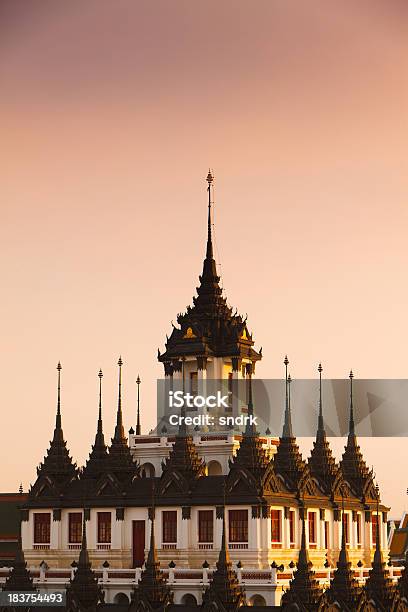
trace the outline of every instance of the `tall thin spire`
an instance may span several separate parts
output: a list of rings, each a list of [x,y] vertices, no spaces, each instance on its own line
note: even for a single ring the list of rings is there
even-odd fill
[[[353,381],[354,375],[352,370],[351,370],[349,375],[350,383],[350,406],[349,427],[349,437],[351,437],[355,435],[354,411],[353,402]]]
[[[57,366],[58,376],[57,397],[57,404],[56,425],[56,429],[61,429],[61,371],[62,367],[60,362],[59,361]]]
[[[254,436],[257,435],[255,424],[251,422],[254,414],[253,398],[252,391],[252,363],[247,364],[247,369],[248,377],[247,375],[248,397],[248,408],[247,415],[249,419],[246,424],[245,435],[250,435]]]
[[[212,210],[212,200],[211,196],[212,192],[212,185],[214,178],[210,169],[206,179],[209,187],[207,188],[208,194],[208,229],[207,240],[206,259],[213,259],[213,254],[212,233],[212,226],[211,228],[212,220],[211,216]]]
[[[102,383],[103,373],[101,369],[100,369],[98,374],[99,380],[99,404],[98,423],[97,430],[98,434],[102,434],[103,432],[102,417]]]
[[[323,369],[321,364],[320,362],[318,367],[319,377],[319,406],[318,427],[318,431],[321,433],[325,432],[324,431],[323,411],[322,402],[322,373]]]
[[[118,382],[118,399],[117,418],[114,436],[114,440],[124,440],[125,436],[123,424],[122,403],[121,393],[122,379],[122,368],[123,362],[120,356],[118,362],[119,369]]]
[[[99,404],[98,415],[97,430],[94,443],[89,457],[83,470],[82,475],[84,477],[99,477],[103,472],[105,470],[107,458],[107,448],[105,442],[103,431],[102,410],[102,383],[103,373],[101,368],[98,373],[99,381]]]
[[[290,390],[291,378],[288,374],[288,367],[289,361],[286,355],[284,360],[285,368],[285,396],[286,394],[285,403],[285,411],[284,424],[283,429],[282,438],[292,438],[293,434],[291,418]]]
[[[140,388],[141,380],[139,375],[138,375],[136,380],[137,388],[137,416],[136,431],[136,435],[141,435],[140,411]]]

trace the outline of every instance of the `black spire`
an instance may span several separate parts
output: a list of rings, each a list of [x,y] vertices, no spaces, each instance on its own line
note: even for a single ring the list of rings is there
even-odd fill
[[[275,471],[282,475],[287,485],[290,489],[297,490],[300,481],[304,478],[305,472],[308,469],[301,455],[293,433],[291,419],[291,402],[290,391],[291,379],[287,367],[289,363],[287,355],[284,360],[285,368],[285,414],[283,430],[274,459]]]
[[[96,612],[99,603],[104,603],[104,595],[101,588],[98,584],[98,580],[94,572],[91,568],[87,546],[86,530],[85,511],[83,517],[82,541],[78,564],[74,576],[70,581],[67,587],[67,609],[69,612],[79,610],[84,610],[91,612]]]
[[[221,547],[215,571],[213,574],[210,585],[204,595],[203,610],[212,609],[211,604],[213,601],[222,603],[222,609],[228,612],[234,612],[242,606],[246,604],[245,595],[245,591],[239,582],[235,571],[233,570],[226,539],[226,509],[224,504],[223,513],[223,526]]]
[[[398,589],[400,596],[406,600],[406,603],[408,603],[408,548],[405,554],[404,568],[401,573],[398,583]]]
[[[179,371],[181,356],[196,356],[205,361],[209,355],[231,357],[237,364],[239,359],[248,358],[253,362],[261,359],[262,355],[253,348],[254,342],[246,327],[246,319],[234,312],[228,305],[222,290],[215,260],[212,231],[213,223],[212,217],[214,200],[213,195],[213,173],[209,171],[207,177],[208,210],[207,215],[207,236],[205,256],[197,290],[197,296],[193,298],[193,306],[188,306],[184,314],[180,313],[177,317],[178,326],[173,325],[171,336],[167,340],[165,354],[158,353],[158,360],[164,363],[166,374],[175,370]]]
[[[355,432],[353,396],[353,380],[354,376],[352,371],[350,371],[350,406],[349,431],[346,445],[340,465],[344,478],[351,486],[355,494],[364,502],[368,499],[375,501],[376,495],[373,480],[373,474],[368,468],[364,460],[358,444]]]
[[[356,610],[361,596],[362,590],[354,576],[348,556],[346,544],[345,516],[344,509],[344,495],[342,498],[342,535],[341,548],[337,565],[330,587],[325,594],[331,603],[336,601],[342,605],[342,609],[349,610]]]
[[[136,431],[136,435],[141,435],[140,411],[140,388],[141,380],[139,375],[138,375],[136,380],[137,388],[137,416]]]
[[[393,601],[396,593],[396,588],[388,574],[381,549],[380,531],[381,527],[379,511],[379,490],[377,484],[376,489],[376,511],[377,517],[376,540],[376,546],[372,566],[365,587],[368,596],[375,601],[377,605],[381,606],[386,610],[391,610]]]
[[[121,391],[122,379],[122,366],[123,364],[121,356],[118,361],[119,370],[118,385],[118,401],[117,416],[114,436],[111,441],[111,445],[109,449],[108,462],[108,468],[110,472],[114,472],[120,480],[128,478],[136,474],[139,466],[134,462],[125,436],[123,423]]]
[[[95,442],[93,446],[88,460],[83,472],[83,477],[98,477],[105,471],[107,462],[107,446],[106,446],[103,432],[102,413],[102,383],[103,373],[100,369],[98,374],[99,380],[99,410],[98,415],[97,430],[95,438]]]
[[[308,555],[308,551],[306,547],[305,516],[307,511],[304,505],[301,509],[302,517],[302,527],[301,546],[298,558],[297,569],[294,574],[293,578],[290,582],[289,588],[283,595],[281,601],[281,607],[284,609],[292,609],[293,604],[304,606],[299,609],[304,609],[312,612],[318,609],[318,604],[322,591],[314,572]]]
[[[141,577],[132,594],[132,602],[130,608],[131,612],[134,608],[138,609],[137,604],[141,601],[147,602],[152,609],[163,609],[168,604],[172,602],[173,596],[161,571],[155,543],[154,520],[155,516],[154,497],[154,489],[153,491],[153,501],[151,511],[151,523],[150,546],[147,559],[145,563],[145,568],[142,572]]]
[[[37,481],[29,493],[31,494],[38,489],[39,481],[43,476],[47,476],[53,486],[58,488],[72,480],[77,474],[76,465],[73,463],[66,445],[61,424],[61,365],[59,361],[57,367],[58,375],[57,398],[57,408],[55,428],[52,440],[42,463],[37,469]]]
[[[285,368],[285,413],[283,429],[282,438],[293,438],[293,434],[291,418],[290,388],[291,378],[288,374],[288,367],[289,361],[286,355],[284,360]]]
[[[308,463],[311,471],[312,475],[316,477],[326,493],[331,494],[339,469],[333,456],[328,442],[326,438],[326,432],[324,427],[322,393],[322,373],[323,369],[320,363],[318,367],[319,377],[319,400],[318,423],[317,433]]]
[[[21,524],[20,529],[16,554],[12,569],[6,580],[3,591],[9,591],[32,592],[37,591],[33,585],[33,580],[27,566],[22,548],[21,533]]]

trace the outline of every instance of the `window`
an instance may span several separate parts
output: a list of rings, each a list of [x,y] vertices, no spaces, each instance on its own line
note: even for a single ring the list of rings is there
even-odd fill
[[[309,538],[309,543],[311,544],[315,544],[317,543],[317,539],[316,518],[316,512],[309,512],[308,515]]]
[[[289,514],[289,532],[290,544],[294,544],[295,542],[295,511],[290,509]]]
[[[349,525],[349,515],[348,513],[344,513],[343,516],[343,522],[342,520],[343,527],[345,534],[345,538],[346,544],[349,544],[350,542],[349,538],[350,534]]]
[[[190,391],[192,395],[196,396],[198,393],[198,373],[196,372],[191,372],[190,375]]]
[[[229,542],[248,542],[248,510],[229,510]]]
[[[50,537],[51,513],[34,513],[34,543],[39,544],[50,544]]]
[[[177,511],[162,511],[162,520],[163,530],[162,528],[163,535],[162,539],[163,543],[177,543]]]
[[[377,515],[372,515],[372,543],[375,544],[377,536],[378,524],[378,519]]]
[[[361,515],[359,514],[357,514],[356,527],[357,525],[357,544],[361,544]]]
[[[271,509],[271,542],[281,542],[281,510]]]
[[[213,542],[213,510],[203,510],[198,512],[199,524],[199,542],[209,543]]]
[[[76,512],[74,513],[69,513],[69,530],[68,539],[69,543],[81,543],[82,539],[82,512]]]
[[[328,550],[330,545],[329,536],[329,521],[325,521],[324,526],[324,548]]]
[[[98,528],[97,526],[98,543],[111,543],[111,512],[97,512],[98,520]]]

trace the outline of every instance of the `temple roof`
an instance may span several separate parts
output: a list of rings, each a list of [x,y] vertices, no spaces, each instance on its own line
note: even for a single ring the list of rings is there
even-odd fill
[[[171,603],[173,599],[173,595],[170,590],[164,577],[163,573],[160,569],[160,564],[155,543],[154,524],[154,508],[152,508],[151,515],[151,529],[150,546],[148,556],[138,584],[135,587],[131,595],[132,601],[129,609],[130,611],[137,607],[137,603],[142,600],[146,601],[152,609],[156,609]]]
[[[352,381],[353,383],[353,373],[351,370],[350,375],[350,405],[349,432],[347,442],[340,465],[344,478],[349,484],[356,495],[364,501],[369,500],[374,501],[376,498],[372,472],[367,466],[364,460],[358,444],[355,432]]]
[[[208,187],[208,221],[206,254],[203,265],[203,271],[199,278],[200,283],[197,289],[197,296],[193,298],[193,307],[188,306],[186,312],[178,315],[177,320],[179,327],[174,326],[171,335],[167,340],[165,353],[157,355],[160,362],[177,362],[181,357],[190,355],[209,356],[228,356],[238,358],[246,357],[254,361],[261,359],[261,353],[254,350],[254,342],[248,330],[245,319],[232,310],[228,305],[220,284],[220,278],[217,273],[212,238],[212,201],[211,197],[213,177],[210,171],[207,177]]]
[[[311,612],[318,609],[318,603],[322,594],[322,590],[312,568],[312,564],[309,558],[306,546],[305,521],[305,510],[303,507],[302,516],[302,529],[301,546],[298,559],[297,568],[294,574],[293,578],[290,582],[289,589],[282,595],[281,606],[284,609],[290,608],[294,604],[301,605],[305,609]]]
[[[211,606],[211,601],[220,602],[226,612],[234,612],[246,603],[244,589],[240,584],[236,573],[233,569],[226,541],[226,523],[225,519],[226,511],[224,506],[223,517],[223,526],[221,547],[216,565],[216,569],[213,574],[210,584],[204,595],[203,602],[203,609],[204,611]]]
[[[371,569],[365,587],[368,597],[372,599],[386,610],[391,610],[396,593],[396,587],[389,575],[384,561],[380,544],[380,537],[381,521],[379,511],[379,493],[377,487],[377,518],[376,541],[376,546]]]
[[[119,370],[118,396],[117,419],[113,438],[112,438],[107,461],[107,471],[114,474],[120,481],[128,480],[138,473],[138,464],[134,461],[125,435],[123,422],[121,390],[122,372],[122,367],[123,363],[120,357],[118,362]]]
[[[11,572],[7,578],[3,590],[6,591],[21,592],[28,591],[26,592],[37,591],[33,585],[33,580],[27,566],[22,548],[21,535],[19,535],[16,555]]]
[[[103,432],[102,413],[102,390],[101,383],[103,375],[101,369],[98,374],[99,378],[99,410],[96,435],[94,444],[89,457],[82,473],[82,477],[89,478],[87,477],[92,477],[96,478],[106,471],[108,454]]]
[[[98,604],[104,601],[104,595],[93,570],[91,568],[87,546],[86,529],[85,514],[84,512],[82,535],[82,541],[78,564],[74,575],[67,587],[67,610],[89,610],[90,612],[97,609]]]
[[[316,477],[323,490],[328,494],[331,493],[340,469],[335,460],[327,440],[323,416],[322,389],[322,378],[321,380],[322,367],[320,363],[318,368],[319,374],[319,403],[318,426],[316,436],[308,463],[312,476]]]
[[[355,610],[361,596],[362,590],[354,576],[354,572],[351,568],[351,563],[349,560],[346,542],[346,533],[343,521],[341,549],[335,572],[329,588],[326,592],[329,601],[336,601],[342,604],[344,609]],[[344,522],[344,507],[343,505],[342,519]]]
[[[58,383],[57,406],[56,420],[53,437],[50,443],[50,446],[44,459],[37,469],[37,481],[31,489],[29,493],[30,497],[38,492],[45,480],[56,490],[59,490],[67,485],[69,482],[77,477],[77,469],[70,456],[64,438],[61,421],[60,381],[61,364],[59,362],[57,367],[58,373]]]

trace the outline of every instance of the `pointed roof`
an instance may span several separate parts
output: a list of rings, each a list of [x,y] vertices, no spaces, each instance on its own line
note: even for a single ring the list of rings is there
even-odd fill
[[[317,610],[319,600],[322,594],[322,590],[312,568],[312,564],[310,561],[306,545],[305,520],[306,508],[302,507],[302,527],[301,546],[299,553],[297,567],[292,580],[290,582],[289,588],[283,595],[281,601],[281,606],[284,610],[287,605],[289,607],[294,604],[298,604],[303,605],[305,609],[312,611]]]
[[[199,456],[193,440],[192,436],[178,432],[169,455],[163,464],[163,468],[161,478],[163,480],[171,473],[176,472],[180,474],[186,481],[191,482],[201,477],[205,476],[205,463]]]
[[[344,499],[343,497],[342,512],[342,543],[336,570],[335,570],[332,581],[327,593],[331,601],[337,601],[345,605],[350,609],[356,609],[362,590],[354,576],[349,559],[346,544],[346,531],[344,527]]]
[[[140,388],[141,380],[139,375],[138,374],[136,382],[137,386],[137,416],[136,431],[136,435],[141,435],[141,431],[140,412]]]
[[[213,599],[221,602],[226,612],[232,612],[236,610],[241,606],[246,604],[244,588],[240,584],[236,572],[233,570],[226,539],[226,510],[224,505],[223,516],[223,526],[221,546],[215,572],[213,573],[210,585],[204,595],[203,607]]]
[[[59,361],[57,366],[58,376],[57,406],[56,421],[53,437],[46,455],[43,461],[37,469],[37,474],[38,478],[42,476],[48,476],[56,486],[65,484],[74,478],[77,474],[77,469],[70,456],[64,438],[61,422],[61,390],[60,381],[61,365]]]
[[[21,533],[21,524],[20,526],[20,530],[17,549],[14,563],[10,573],[7,578],[2,591],[18,591],[23,592],[25,591],[30,592],[37,591],[33,585],[33,580],[27,566],[22,548]]]
[[[132,594],[132,602],[137,602],[141,599],[146,599],[153,609],[159,608],[172,601],[172,595],[162,572],[160,568],[160,564],[155,543],[154,522],[154,505],[151,514],[151,525],[150,544],[149,551],[144,570],[142,572],[141,577]]]
[[[207,224],[207,238],[206,251],[202,273],[199,278],[200,283],[197,289],[197,296],[193,298],[193,307],[189,306],[184,314],[179,314],[177,318],[178,327],[173,326],[173,331],[166,343],[166,350],[164,354],[159,353],[158,358],[161,362],[177,364],[182,356],[193,355],[203,357],[210,355],[218,356],[243,357],[249,358],[253,361],[261,359],[261,353],[254,350],[254,343],[246,325],[246,321],[229,307],[222,291],[215,261],[212,234],[213,176],[210,170],[207,176],[208,207]]]
[[[127,441],[124,430],[123,422],[121,389],[122,383],[122,366],[123,364],[121,356],[118,361],[119,370],[118,387],[118,402],[116,422],[114,437],[112,438],[108,456],[108,468],[109,472],[113,472],[120,480],[136,474],[138,465],[133,460]]]
[[[396,587],[389,575],[383,557],[381,547],[380,536],[381,524],[379,512],[379,490],[377,485],[376,489],[377,495],[377,518],[376,541],[376,546],[371,570],[365,585],[365,589],[368,596],[387,610],[391,610],[393,601],[396,593]]]
[[[307,469],[306,463],[302,458],[298,445],[296,443],[296,439],[293,433],[291,415],[291,397],[290,392],[291,378],[288,374],[288,366],[289,362],[286,355],[284,362],[285,366],[285,412],[283,429],[282,433],[274,460],[275,471],[283,476],[288,485],[292,489],[296,489],[303,478]]]
[[[103,432],[102,413],[102,381],[103,373],[100,369],[98,374],[99,380],[99,410],[98,415],[97,430],[94,443],[88,460],[82,474],[83,477],[91,477],[98,478],[106,469],[108,455]]]
[[[244,471],[254,478],[254,483],[258,488],[262,488],[263,481],[268,473],[274,471],[273,464],[268,457],[257,432],[254,424],[248,421],[239,446],[235,455],[229,460],[230,474],[234,474],[238,471]],[[248,417],[254,416],[254,409],[252,395],[252,367],[248,374],[247,380],[248,390]],[[235,480],[234,475],[231,479]]]
[[[103,602],[104,596],[101,588],[98,583],[98,580],[94,572],[91,568],[87,546],[86,529],[85,512],[83,516],[82,541],[78,564],[74,576],[70,581],[67,587],[67,609],[82,609],[91,611],[96,610],[99,603]]]
[[[340,464],[341,469],[345,480],[349,483],[356,495],[364,500],[367,498],[375,500],[373,478],[372,473],[367,466],[364,460],[358,444],[355,432],[353,396],[353,380],[354,376],[352,371],[350,371],[350,405],[349,428],[347,443]]]
[[[330,493],[337,476],[340,469],[335,460],[327,440],[323,416],[322,389],[322,373],[323,369],[320,363],[318,367],[319,377],[319,402],[318,425],[316,436],[308,463],[312,475],[316,477],[321,484],[326,493]]]

